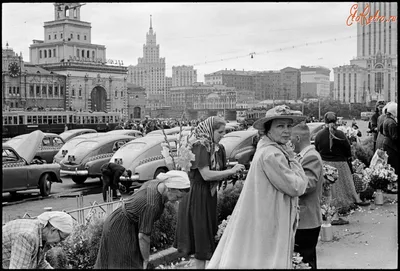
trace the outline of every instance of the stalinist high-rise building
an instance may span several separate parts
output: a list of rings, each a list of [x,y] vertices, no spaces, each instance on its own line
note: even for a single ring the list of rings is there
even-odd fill
[[[132,65],[128,66],[128,82],[145,88],[147,99],[147,109],[153,110],[161,108],[165,106],[167,97],[167,92],[165,72],[166,65],[165,58],[160,58],[160,48],[156,41],[156,34],[153,30],[152,25],[152,19],[150,14],[150,26],[149,31],[146,36],[146,44],[143,45],[143,57],[138,57],[138,64],[134,66]]]
[[[357,57],[350,61],[350,65],[346,65],[333,68],[334,72],[334,98],[346,103],[373,103],[377,100],[393,101],[397,99],[398,95],[397,56],[397,2],[359,2],[353,6],[356,15],[365,14],[366,18],[375,17],[377,20],[365,21],[363,15],[360,16],[361,20],[358,21],[354,20],[352,26],[357,25]]]

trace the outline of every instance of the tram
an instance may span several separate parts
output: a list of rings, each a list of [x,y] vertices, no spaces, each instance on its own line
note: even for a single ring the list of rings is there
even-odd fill
[[[249,125],[253,125],[254,122],[259,119],[265,117],[265,115],[267,111],[267,109],[252,109],[247,111],[246,110],[245,116],[245,120],[248,124]]]
[[[44,132],[61,134],[65,129],[65,125],[67,125],[68,129],[89,128],[94,129],[101,132],[106,130],[106,123],[108,123],[109,129],[112,130],[118,125],[121,120],[121,116],[119,112],[90,112],[82,111],[84,112],[76,111],[2,111],[2,117],[3,121],[2,138],[10,138],[19,135],[29,133],[36,130],[40,130]]]

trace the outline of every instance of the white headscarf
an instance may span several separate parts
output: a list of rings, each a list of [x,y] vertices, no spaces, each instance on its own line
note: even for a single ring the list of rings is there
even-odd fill
[[[156,179],[161,180],[163,180],[165,185],[169,188],[178,189],[185,189],[190,188],[190,183],[189,178],[186,172],[177,170],[171,170],[166,173],[161,173],[157,175]]]
[[[37,217],[40,222],[45,226],[50,222],[52,226],[53,226],[64,233],[71,234],[73,229],[73,218],[68,214],[64,212],[56,211],[48,211],[50,212],[45,212],[40,215]]]

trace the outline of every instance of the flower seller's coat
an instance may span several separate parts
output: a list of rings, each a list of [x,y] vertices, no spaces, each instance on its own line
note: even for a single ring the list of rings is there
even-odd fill
[[[292,268],[292,256],[294,245],[294,237],[298,220],[298,196],[303,194],[307,186],[307,178],[299,162],[287,155],[284,147],[273,142],[267,137],[263,137],[259,142],[247,177],[244,186],[234,210],[223,235],[207,267],[211,269],[240,268],[252,269],[259,268],[265,269],[280,268]]]

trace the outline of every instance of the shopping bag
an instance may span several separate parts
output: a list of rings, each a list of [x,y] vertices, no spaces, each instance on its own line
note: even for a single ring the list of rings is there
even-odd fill
[[[386,151],[380,150],[382,149],[377,149],[374,154],[371,160],[370,165],[369,167],[372,168],[378,165],[379,164],[386,164],[388,159],[388,155],[387,155]]]

